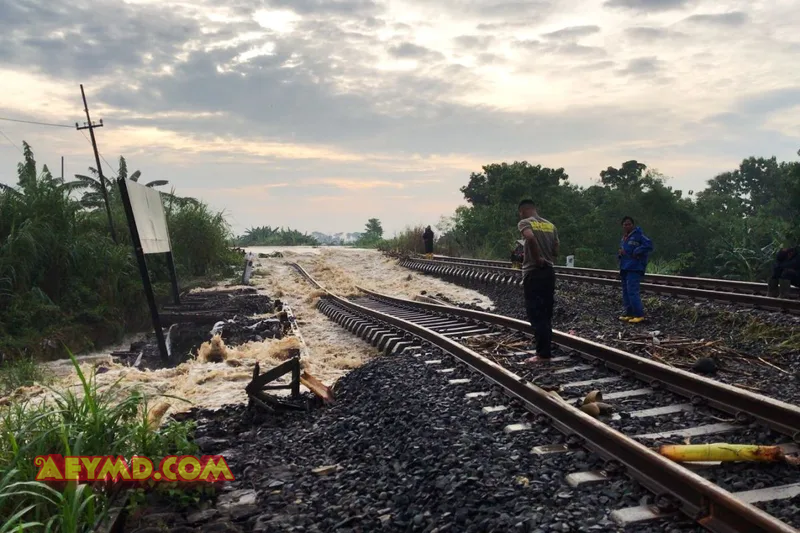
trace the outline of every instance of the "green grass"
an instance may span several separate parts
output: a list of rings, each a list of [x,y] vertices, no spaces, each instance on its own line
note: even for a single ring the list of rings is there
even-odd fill
[[[3,397],[19,387],[30,386],[36,383],[44,385],[50,383],[52,377],[43,366],[39,364],[31,358],[21,357],[4,363],[0,368],[0,397]]]
[[[101,390],[97,383],[95,374],[84,375],[71,352],[70,357],[81,383],[79,390],[53,391],[53,399],[45,403],[19,402],[0,408],[0,516],[4,517],[0,533],[15,531],[86,532],[107,510],[108,496],[102,489],[93,489],[90,485],[70,483],[57,486],[34,481],[38,468],[34,463],[34,457],[48,454],[75,455],[121,455],[129,459],[132,455],[146,455],[156,464],[168,454],[188,455],[197,453],[195,445],[188,440],[193,427],[190,423],[174,423],[155,429],[148,422],[148,398],[135,389],[126,389],[118,382]]]

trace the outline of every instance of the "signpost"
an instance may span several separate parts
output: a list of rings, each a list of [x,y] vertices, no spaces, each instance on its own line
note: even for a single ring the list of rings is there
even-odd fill
[[[151,315],[152,322],[161,357],[166,360],[170,355],[165,339],[146,262],[145,256],[149,254],[165,253],[172,283],[173,300],[176,305],[180,305],[179,290],[166,218],[160,194],[157,190],[126,179],[117,179],[129,227],[132,241]]]
[[[242,279],[242,285],[248,285],[254,268],[253,262],[255,258],[255,254],[251,252],[247,252],[245,256],[245,266]]]

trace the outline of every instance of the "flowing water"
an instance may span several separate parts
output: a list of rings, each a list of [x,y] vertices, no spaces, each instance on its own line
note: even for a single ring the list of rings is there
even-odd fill
[[[308,356],[303,359],[304,366],[310,373],[329,385],[349,370],[357,367],[378,353],[374,347],[354,337],[317,311],[315,306],[320,294],[290,266],[289,262],[297,262],[329,290],[344,296],[358,293],[357,286],[411,299],[423,290],[432,295],[438,292],[455,301],[475,303],[489,309],[494,304],[476,292],[404,269],[376,251],[341,247],[304,247],[251,247],[247,251],[270,254],[279,250],[284,258],[257,258],[251,282],[262,293],[274,298],[279,298],[291,306],[308,349]],[[257,361],[263,371],[285,360],[291,348],[297,347],[297,338],[289,337],[279,340],[269,339],[228,348],[228,361],[221,363],[207,363],[193,359],[174,368],[155,370],[140,370],[113,363],[108,354],[115,349],[125,349],[141,336],[132,336],[122,345],[101,350],[78,358],[85,374],[97,367],[101,369],[96,382],[104,389],[117,382],[124,388],[137,388],[149,396],[151,405],[167,402],[170,406],[167,412],[182,412],[192,407],[217,408],[227,404],[246,402],[244,387],[251,378],[253,367]],[[46,364],[57,379],[52,388],[80,390],[80,383],[69,361],[57,361]],[[26,397],[36,401],[42,400],[50,393],[46,388],[36,385],[16,392],[14,397]]]

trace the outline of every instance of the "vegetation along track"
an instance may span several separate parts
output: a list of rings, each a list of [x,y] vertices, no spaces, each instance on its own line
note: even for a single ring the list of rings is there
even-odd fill
[[[783,463],[763,465],[705,463],[696,473],[660,455],[652,447],[688,437],[708,443],[708,438],[724,433],[727,442],[750,443],[759,437],[779,442],[784,453],[797,453],[797,446],[789,440],[800,438],[800,408],[576,337],[555,331],[558,352],[547,370],[539,366],[537,378],[513,372],[508,368],[529,368],[519,363],[531,352],[513,347],[529,343],[532,332],[528,324],[511,318],[470,310],[400,299],[361,289],[366,296],[348,300],[327,291],[296,264],[298,272],[325,293],[317,307],[330,318],[389,354],[411,355],[450,378],[465,374],[464,367],[445,368],[451,357],[499,388],[513,400],[506,405],[484,407],[484,412],[522,418],[524,409],[537,415],[537,423],[550,423],[563,433],[561,441],[532,450],[540,454],[563,453],[576,446],[587,448],[608,462],[602,471],[576,472],[566,480],[572,486],[603,482],[624,472],[658,496],[658,505],[619,509],[611,515],[620,525],[682,512],[707,529],[720,532],[797,531],[777,517],[792,520],[794,512],[778,503],[800,496],[800,483],[796,483],[796,468]],[[599,386],[612,390],[603,399],[620,407],[603,423],[570,404],[580,403],[584,393]],[[511,433],[533,429],[529,423],[507,424],[505,431]],[[466,377],[447,381],[452,385],[481,383]],[[543,387],[570,395],[575,398],[565,401]],[[676,394],[691,399],[691,403],[675,403]],[[466,394],[469,399],[488,395],[481,391]],[[770,515],[756,505],[770,509]],[[622,375],[608,375],[617,370]]]
[[[756,283],[704,278],[657,275],[647,275],[640,287],[643,291],[697,299],[715,300],[747,305],[767,310],[782,311],[800,315],[800,299],[785,299],[769,297],[758,292],[766,292],[766,285]],[[522,284],[522,275],[520,270],[509,267],[509,263],[494,261],[436,256],[433,260],[409,257],[400,259],[400,266],[428,273],[439,274],[499,283]],[[563,267],[556,267],[557,278],[567,281],[586,282],[607,285],[619,284],[618,271]]]

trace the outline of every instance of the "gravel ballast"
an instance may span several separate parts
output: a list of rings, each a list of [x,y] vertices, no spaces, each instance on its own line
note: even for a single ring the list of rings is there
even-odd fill
[[[507,399],[475,376],[457,367],[456,375],[439,373],[420,358],[406,355],[378,358],[338,381],[336,405],[306,413],[248,416],[242,406],[194,414],[199,423],[197,438],[204,453],[224,454],[237,477],[208,513],[204,522],[189,524],[190,513],[172,513],[170,527],[188,531],[339,532],[396,531],[452,532],[517,531],[542,532],[619,531],[607,516],[615,509],[651,502],[653,498],[641,487],[623,476],[599,485],[570,488],[563,479],[572,472],[603,467],[600,459],[581,449],[566,453],[543,455],[530,454],[532,446],[562,442],[564,438],[552,427],[517,407],[495,414],[483,414],[482,407],[509,403]],[[635,532],[700,530],[692,524],[664,521],[626,529]],[[254,504],[230,505],[230,495],[253,490]],[[507,424],[526,421],[534,426],[528,431],[509,433],[502,430]],[[494,394],[466,401],[465,393],[484,390]],[[448,385],[448,379],[471,377],[469,385]],[[142,532],[141,521],[129,524],[128,531]],[[314,472],[321,467],[334,467],[325,475]],[[436,356],[450,367],[456,365],[446,357]]]
[[[720,370],[710,377],[729,384],[747,387],[755,392],[794,404],[800,404],[800,373],[794,372],[800,363],[800,351],[797,346],[800,341],[800,316],[754,309],[708,301],[699,301],[660,295],[656,296],[643,293],[647,318],[644,323],[633,325],[619,322],[621,298],[619,288],[588,283],[557,281],[556,301],[554,313],[554,328],[650,358],[648,347],[624,342],[626,335],[658,331],[660,337],[677,336],[694,340],[717,341],[750,357],[746,359],[735,357],[718,358],[717,363]],[[494,313],[525,320],[522,287],[482,282],[455,276],[435,276],[484,294],[495,303]],[[758,356],[778,367],[773,367],[758,361]],[[475,306],[460,304],[470,309]]]
[[[337,404],[305,413],[251,414],[243,406],[191,413],[199,423],[195,437],[203,453],[224,455],[238,480],[226,486],[212,506],[203,510],[154,512],[134,517],[126,532],[153,533],[164,528],[182,533],[225,531],[354,533],[373,531],[444,532],[523,531],[536,532],[623,531],[608,518],[614,509],[653,503],[654,497],[631,479],[617,476],[603,483],[569,487],[564,480],[568,473],[604,468],[598,456],[581,449],[546,455],[531,454],[531,447],[564,442],[566,438],[541,417],[531,415],[447,355],[408,354],[378,358],[340,379],[336,386]],[[752,486],[752,480],[766,486],[794,478],[782,465],[737,465],[698,472],[731,490]],[[606,422],[630,434],[678,428],[700,422],[706,413],[703,409],[690,413]],[[679,519],[625,527],[627,533],[703,531],[693,523]],[[716,436],[694,438],[691,442],[748,442],[777,437],[769,431],[754,427],[733,433],[733,440]],[[500,313],[505,306],[521,319],[521,292],[504,286],[493,298]],[[648,398],[631,398],[614,406],[622,412],[670,403],[668,394],[660,391]],[[796,499],[761,506],[787,521],[797,507]],[[561,383],[601,376],[602,372],[594,367],[553,380]],[[603,338],[622,326],[609,318],[607,331],[594,320],[587,331]],[[629,389],[633,379],[601,386],[604,392]],[[522,422],[532,425],[529,431],[507,432],[506,426]],[[577,297],[587,314],[602,312],[600,307]],[[582,318],[573,317],[573,326],[555,324],[562,330],[579,328]],[[488,395],[466,401],[466,392],[487,391]],[[572,389],[563,397],[575,397],[593,388]],[[508,406],[504,411],[485,413],[483,407]],[[448,380],[470,377],[470,383],[451,385]],[[660,442],[646,441],[647,446],[683,441],[670,438]],[[426,365],[424,360],[440,359],[442,364]],[[449,374],[436,372],[443,368],[456,368]],[[556,321],[568,320],[558,310]]]

